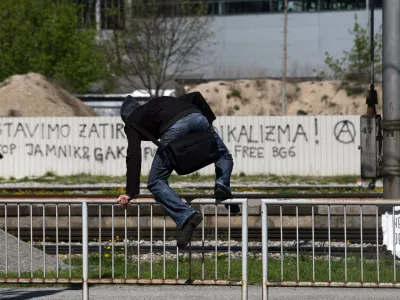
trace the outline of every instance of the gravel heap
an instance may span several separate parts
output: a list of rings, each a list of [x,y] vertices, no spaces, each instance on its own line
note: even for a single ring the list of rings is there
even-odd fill
[[[8,261],[7,272],[9,273],[18,272],[18,238],[8,233],[7,234],[7,257]],[[20,249],[19,253],[20,265],[20,272],[31,272],[31,248],[29,243],[20,240]],[[6,273],[6,251],[5,247],[6,243],[5,238],[6,235],[4,231],[0,229],[0,273]],[[32,267],[33,271],[39,271],[43,270],[43,251],[40,250],[33,247],[32,252]],[[57,257],[45,254],[46,264],[46,271],[56,271],[56,258]],[[67,266],[59,260],[59,267],[66,268]]]

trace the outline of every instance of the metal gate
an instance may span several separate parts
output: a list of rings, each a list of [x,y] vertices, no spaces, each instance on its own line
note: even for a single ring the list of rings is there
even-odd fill
[[[371,287],[398,288],[400,285],[397,281],[398,272],[396,252],[399,253],[398,236],[396,229],[400,226],[398,217],[400,213],[395,207],[400,201],[375,200],[329,199],[312,199],[308,200],[298,199],[262,199],[262,266],[263,278],[262,291],[263,299],[268,299],[268,287]],[[268,236],[268,229],[272,226],[280,230],[280,252],[274,258],[269,251],[271,241]],[[296,239],[292,244],[294,249],[292,254],[285,253],[284,236],[290,227],[296,229]],[[394,249],[391,254],[382,244],[379,237],[380,231],[385,224],[385,219],[388,226],[384,229],[389,236],[386,240],[392,243]],[[349,237],[348,232],[349,228],[360,231],[357,239],[360,239],[358,248],[349,244]],[[326,232],[325,242],[316,242],[316,227]],[[333,227],[342,231],[343,241],[337,241],[331,237]],[[368,231],[369,239],[375,240],[374,244],[366,245],[363,241]],[[311,232],[311,241],[302,239],[299,235]],[[317,247],[323,249],[323,256],[316,254]],[[382,220],[382,227],[379,221],[380,216]],[[336,249],[339,244],[341,251]],[[299,209],[303,211],[299,216]],[[273,210],[273,215],[269,212]]]
[[[0,251],[3,255],[5,269],[0,271],[0,283],[82,283],[83,299],[89,299],[89,283],[120,284],[227,285],[242,286],[242,299],[248,299],[247,259],[248,255],[248,221],[247,199],[236,199],[217,202],[213,199],[197,199],[190,201],[189,205],[196,205],[203,216],[203,221],[196,231],[197,236],[187,248],[180,252],[177,246],[173,231],[177,232],[175,225],[165,214],[160,215],[161,207],[152,199],[136,199],[131,201],[129,207],[124,207],[113,201],[99,201],[87,199],[69,200],[51,199],[45,200],[34,199],[30,200],[0,200],[0,225],[4,230],[4,243],[0,247]],[[231,271],[233,260],[231,256],[231,220],[241,225],[241,278],[232,278]],[[225,240],[228,250],[222,261],[219,250],[219,217],[221,225],[227,226],[228,234]],[[229,211],[232,204],[240,204],[242,214],[233,217]],[[205,244],[205,231],[214,235],[214,243]],[[46,230],[51,231],[55,241],[50,244]],[[22,241],[22,235],[28,235],[29,243]],[[205,267],[213,265],[213,274]],[[51,250],[55,256],[46,255]],[[197,248],[196,259],[193,252]],[[228,203],[228,209],[222,206]],[[227,274],[221,274],[223,268]],[[155,240],[156,234],[160,240]]]

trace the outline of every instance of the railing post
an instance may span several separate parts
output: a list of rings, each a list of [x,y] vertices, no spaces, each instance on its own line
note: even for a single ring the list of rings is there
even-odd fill
[[[262,298],[263,300],[267,300],[268,298],[268,288],[267,284],[268,278],[268,228],[267,209],[267,205],[261,199],[262,217]]]
[[[243,200],[242,209],[242,300],[247,300],[248,298],[248,202],[247,198],[244,202]]]
[[[87,202],[83,201],[82,204],[82,277],[83,281],[82,294],[82,299],[85,300],[89,300],[88,274],[88,207]]]

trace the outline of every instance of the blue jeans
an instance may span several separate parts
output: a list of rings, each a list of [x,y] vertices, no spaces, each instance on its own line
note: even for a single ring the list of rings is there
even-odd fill
[[[162,150],[158,149],[153,160],[148,180],[148,188],[155,197],[156,201],[160,203],[167,215],[172,218],[180,229],[182,226],[189,217],[198,212],[187,205],[170,187],[167,180],[172,173],[173,169],[166,155]],[[204,116],[200,113],[192,113],[178,121],[165,132],[159,141],[165,145],[177,138],[193,132],[199,132],[210,131],[214,133],[217,141],[220,158],[216,161],[215,165],[216,183],[221,184],[230,189],[230,179],[233,167],[233,159],[227,148],[217,133]]]

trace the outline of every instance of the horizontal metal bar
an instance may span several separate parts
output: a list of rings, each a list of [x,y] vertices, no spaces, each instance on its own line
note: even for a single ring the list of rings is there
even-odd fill
[[[172,279],[118,279],[96,278],[94,279],[88,279],[88,283],[123,284],[142,284],[149,285],[147,284],[178,285],[212,285],[233,286],[242,286],[242,281],[215,280],[196,280]]]
[[[243,281],[214,280],[192,280],[194,281],[179,279],[138,279],[96,278],[89,278],[87,283],[110,284],[143,284],[148,285],[152,284],[157,285],[209,285],[232,286],[241,286]],[[51,278],[1,278],[0,283],[57,283],[61,284],[76,283],[83,283],[83,279],[77,279],[57,278],[59,279]]]
[[[218,201],[217,203],[216,199],[209,198],[206,198],[202,199],[194,199],[189,202],[192,204],[240,204],[245,203],[247,199],[235,199],[225,200],[222,202]],[[141,204],[157,204],[157,202],[153,199],[134,199],[129,202],[129,203],[134,205]],[[94,203],[99,204],[99,202],[102,204],[114,204],[117,202],[115,201],[106,201],[90,200],[86,202],[89,204]]]
[[[262,203],[269,205],[366,205],[364,206],[373,205],[381,205],[400,206],[400,200],[370,199],[364,199],[358,201],[353,199],[261,199]]]
[[[0,199],[0,204],[63,204],[67,205],[70,204],[74,204],[78,205],[86,201],[84,200],[86,199],[78,198],[71,200],[71,199],[67,197],[62,197],[64,198],[58,198],[53,199],[45,198],[30,199],[24,198],[18,198]],[[103,203],[103,201],[99,201],[96,203]],[[115,199],[114,203],[115,205],[116,201]]]
[[[183,285],[210,285],[233,286],[241,286],[243,282],[239,281],[217,280],[195,280],[191,281],[187,280],[165,279],[124,279],[90,278],[87,283],[116,284],[148,284]],[[270,287],[344,287],[355,288],[359,287],[366,288],[400,288],[400,283],[395,283],[357,282],[298,282],[294,281],[292,282],[288,281],[280,282],[269,281],[265,284]],[[73,278],[69,279],[65,278],[0,278],[0,283],[46,283],[44,284],[51,283],[66,284],[73,283],[82,283],[83,279]]]
[[[101,204],[106,205],[117,204],[117,199],[109,200],[104,200],[85,198],[78,198],[75,200],[50,199],[19,199],[15,198],[13,199],[8,199],[6,200],[0,199],[0,204],[43,204],[41,203],[50,204],[80,204],[86,202],[89,204]],[[207,204],[240,204],[245,203],[246,199],[237,199],[225,200],[221,202],[211,198],[206,198],[202,199],[194,199],[190,201],[190,203]],[[130,204],[155,204],[157,203],[154,199],[150,198],[147,199],[143,198],[141,199],[134,199],[130,201]],[[67,199],[69,197],[64,197]]]
[[[3,283],[17,283],[15,284],[22,283],[46,283],[44,284],[51,283],[58,283],[62,284],[77,283],[82,283],[83,281],[82,279],[74,278],[76,279],[70,278],[72,279],[66,278],[57,278],[59,279],[53,278],[0,278],[0,284]]]
[[[269,281],[265,284],[270,287],[327,287],[358,288],[356,287],[365,288],[400,288],[400,283],[388,283],[366,282],[307,282],[285,281],[281,282],[281,281]]]

